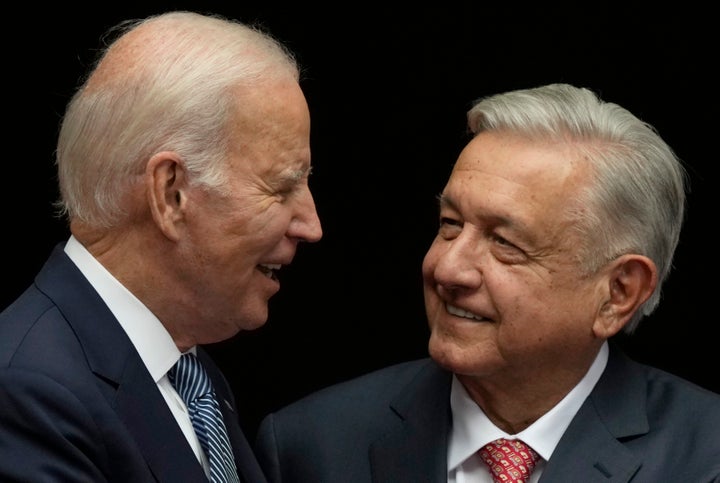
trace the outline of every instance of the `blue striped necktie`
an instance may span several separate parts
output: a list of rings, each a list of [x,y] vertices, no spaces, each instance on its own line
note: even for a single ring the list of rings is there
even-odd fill
[[[209,377],[197,358],[191,352],[182,355],[176,364],[168,373],[169,379],[186,404],[193,427],[209,461],[210,469],[210,479],[212,483],[239,482],[238,474],[226,430],[216,397]]]

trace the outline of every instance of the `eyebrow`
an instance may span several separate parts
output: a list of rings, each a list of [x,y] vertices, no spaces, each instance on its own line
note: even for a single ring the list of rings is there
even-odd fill
[[[439,208],[443,208],[444,207],[458,211],[457,210],[457,206],[455,202],[448,196],[443,193],[441,193],[436,196],[438,202]]]
[[[287,181],[293,182],[297,182],[310,175],[312,173],[313,167],[309,165],[306,169],[295,170],[288,172],[282,173],[282,177]]]
[[[520,220],[514,217],[500,214],[477,214],[478,217],[487,223],[492,226],[503,226],[511,228],[515,230],[528,231],[528,226]],[[445,194],[442,193],[437,196],[438,203],[440,209],[445,208],[458,212],[461,211],[453,198]]]

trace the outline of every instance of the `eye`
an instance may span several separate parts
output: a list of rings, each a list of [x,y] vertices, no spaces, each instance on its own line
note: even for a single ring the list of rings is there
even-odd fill
[[[289,196],[296,190],[296,186],[293,184],[294,185],[287,184],[289,185],[281,186],[277,191],[277,195],[283,198],[285,198]]]
[[[462,226],[461,222],[450,217],[445,216],[441,216],[439,220],[439,223],[442,228],[443,225],[454,226]]]
[[[492,234],[494,235],[491,235],[491,240],[492,238],[493,242],[501,246],[511,247],[512,248],[517,248],[513,244],[503,237],[496,234]]]
[[[306,184],[304,183],[302,179],[286,179],[279,183],[276,187],[275,192],[275,196],[284,201],[292,197],[297,193],[301,191]]]
[[[305,170],[299,170],[283,174],[285,175],[278,179],[276,184],[275,195],[283,201],[302,191],[302,190],[308,186],[308,180],[311,169],[309,168]]]
[[[520,264],[527,261],[527,255],[521,248],[507,240],[507,239],[493,232],[489,237],[492,242],[492,251],[496,259],[504,263],[511,264]]]
[[[451,217],[445,216],[440,216],[439,220],[439,224],[438,235],[445,239],[451,239],[457,237],[462,230],[464,224],[459,220]]]

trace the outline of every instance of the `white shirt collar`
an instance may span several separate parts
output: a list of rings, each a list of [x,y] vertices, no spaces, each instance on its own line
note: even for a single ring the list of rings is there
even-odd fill
[[[177,361],[181,354],[170,335],[162,324],[152,312],[95,259],[85,247],[72,235],[65,246],[65,252],[87,279],[112,312],[133,344],[154,380],[156,384]]]
[[[451,406],[453,423],[448,450],[448,467],[451,471],[489,442],[501,437],[511,439],[517,438],[522,440],[536,451],[545,461],[549,459],[567,427],[597,382],[605,368],[608,357],[608,345],[605,341],[590,368],[582,379],[558,404],[523,431],[515,435],[509,435],[494,425],[480,408],[469,396],[460,382],[453,376],[451,395]]]

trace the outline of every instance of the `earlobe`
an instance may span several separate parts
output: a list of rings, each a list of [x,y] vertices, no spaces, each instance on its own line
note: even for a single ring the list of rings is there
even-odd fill
[[[593,326],[593,331],[596,337],[606,339],[618,333],[627,323],[638,309],[652,294],[657,284],[657,270],[653,261],[644,255],[628,254],[619,257],[613,261],[608,276],[608,297],[602,306]]]
[[[146,166],[146,178],[148,203],[154,222],[163,234],[171,240],[177,240],[179,236],[179,224],[184,218],[185,203],[186,199],[184,191],[187,187],[185,173],[181,158],[175,152],[160,152],[151,157]]]

